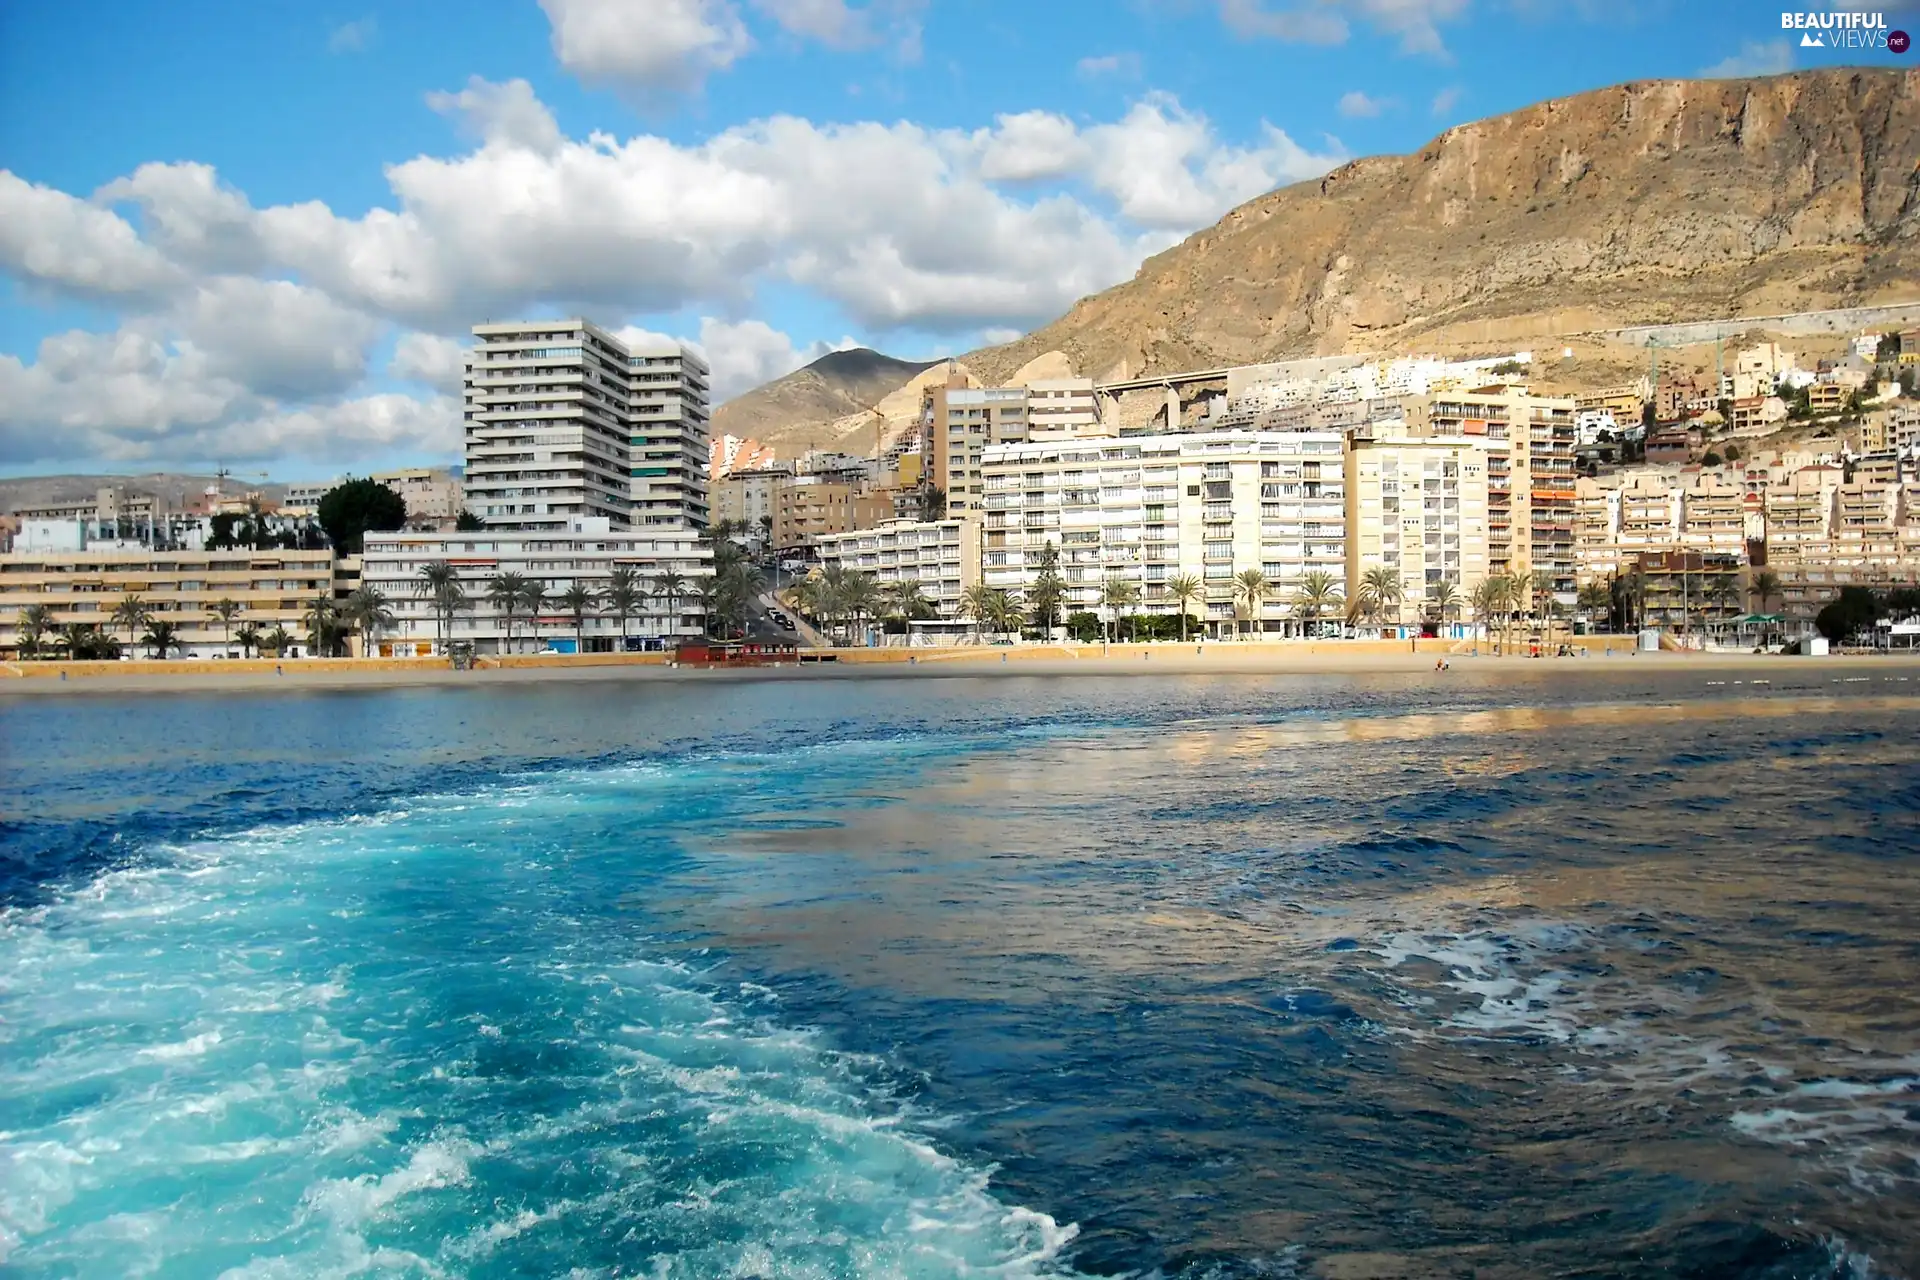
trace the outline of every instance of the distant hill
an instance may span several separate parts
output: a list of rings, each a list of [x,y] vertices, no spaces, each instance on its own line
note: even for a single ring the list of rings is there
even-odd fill
[[[794,457],[812,447],[840,447],[848,443],[845,432],[835,430],[835,423],[869,411],[885,397],[937,362],[902,361],[864,347],[830,353],[794,372],[727,401],[712,413],[712,433],[755,439],[774,448],[781,457]],[[861,450],[871,447],[870,441],[860,445]]]
[[[10,513],[21,509],[90,498],[102,487],[121,485],[131,492],[157,494],[178,506],[203,493],[207,486],[216,482],[216,476],[166,472],[137,475],[104,475],[70,474],[30,477],[0,478],[0,513]],[[230,476],[224,483],[229,491],[258,491],[268,498],[279,498],[286,486]]]
[[[1497,350],[1634,324],[1772,314],[1920,299],[1920,70],[1837,68],[1750,79],[1642,81],[1558,99],[1448,130],[1411,155],[1368,157],[1263,196],[1145,263],[1132,280],[1080,301],[1061,319],[1020,339],[961,357],[989,385],[1042,353],[1062,351],[1078,372],[1096,380],[1342,352]]]

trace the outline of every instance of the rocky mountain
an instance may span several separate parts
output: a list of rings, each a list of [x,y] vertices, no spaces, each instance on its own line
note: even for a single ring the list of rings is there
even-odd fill
[[[206,487],[219,481],[216,476],[165,472],[137,475],[107,475],[71,474],[8,478],[0,478],[0,513],[91,498],[102,488],[122,485],[131,493],[160,495],[177,507],[204,493]],[[237,479],[225,481],[229,493],[239,489],[261,492],[276,499],[284,490],[284,485]]]
[[[1411,155],[1370,157],[1250,201],[1210,228],[1146,262],[1133,280],[1079,302],[1065,317],[1023,338],[962,357],[975,374],[991,384],[1044,352],[1061,351],[1079,372],[1100,379],[1311,354],[1369,351],[1494,349],[1631,324],[1773,313],[1920,299],[1920,70],[1843,68],[1752,79],[1637,82],[1561,99],[1448,130]]]
[[[782,457],[793,457],[811,447],[842,447],[857,430],[859,417],[933,364],[899,360],[864,347],[832,352],[794,372],[729,400],[713,411],[712,433],[752,438],[775,448]],[[851,427],[842,431],[833,425],[853,418]]]

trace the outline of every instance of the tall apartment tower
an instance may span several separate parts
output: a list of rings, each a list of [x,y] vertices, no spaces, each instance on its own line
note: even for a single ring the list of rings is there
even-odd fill
[[[621,529],[649,525],[705,527],[709,512],[705,465],[708,448],[708,370],[703,360],[676,344],[633,350],[594,324],[577,319],[477,324],[465,376],[465,478],[467,508],[492,528],[564,531],[573,516],[606,517]]]

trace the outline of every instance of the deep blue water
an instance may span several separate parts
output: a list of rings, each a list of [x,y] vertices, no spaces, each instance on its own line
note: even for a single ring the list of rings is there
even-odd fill
[[[1920,688],[1893,669],[1782,666],[1765,686],[1615,669],[1309,680],[1225,677],[561,684],[269,695],[0,698],[0,1271],[16,1277],[1181,1275],[1186,1276],[1920,1276]]]

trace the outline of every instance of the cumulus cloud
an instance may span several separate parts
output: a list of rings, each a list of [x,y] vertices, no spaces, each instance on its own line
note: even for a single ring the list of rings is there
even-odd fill
[[[369,16],[342,24],[331,30],[327,44],[328,51],[335,54],[364,51],[377,33],[377,20]]]
[[[449,394],[457,393],[462,385],[466,347],[461,342],[437,335],[410,331],[398,338],[387,372],[395,378],[422,383]]]
[[[1140,75],[1141,63],[1139,55],[1131,52],[1082,57],[1075,64],[1076,74],[1085,79],[1112,77],[1134,79]]]
[[[1361,91],[1355,90],[1342,95],[1336,107],[1343,117],[1354,118],[1374,118],[1379,116],[1395,104],[1392,98],[1374,98]]]
[[[458,381],[458,335],[478,320],[549,308],[597,316],[746,315],[761,287],[798,287],[842,311],[859,331],[951,334],[1030,327],[1132,274],[1141,260],[1263,190],[1321,173],[1343,157],[1310,151],[1270,124],[1246,146],[1222,141],[1206,118],[1165,95],[1148,95],[1117,120],[1084,124],[1046,111],[1007,115],[981,131],[928,129],[907,122],[827,124],[776,115],[684,144],[656,136],[567,138],[525,82],[474,82],[429,100],[479,138],[462,154],[422,155],[387,168],[390,205],[345,218],[318,201],[257,207],[203,163],[148,163],[83,199],[0,172],[0,268],[31,291],[113,301],[125,316],[110,342],[118,379],[89,384],[13,358],[0,393],[0,420],[10,439],[21,424],[80,423],[122,454],[147,432],[198,440],[241,423],[280,423],[278,439],[296,440],[363,389],[372,345],[401,330],[388,374],[450,393]],[[821,354],[754,319],[707,320],[701,330],[723,396],[777,376]],[[386,423],[425,422],[388,406]]]
[[[879,0],[859,8],[843,0],[750,0],[754,9],[772,20],[789,35],[816,41],[836,50],[857,50],[890,43],[910,60],[918,54],[920,43],[920,20],[921,0]]]
[[[1708,79],[1733,78],[1779,74],[1791,70],[1794,64],[1793,46],[1786,38],[1772,41],[1743,41],[1739,52],[1699,71],[1698,76]]]
[[[1346,44],[1352,33],[1349,15],[1359,18],[1377,31],[1397,38],[1401,52],[1446,58],[1446,49],[1439,31],[1440,24],[1463,16],[1470,0],[1283,0],[1274,8],[1264,0],[1218,0],[1221,21],[1235,34],[1243,38],[1272,38],[1294,43],[1330,45]]]
[[[552,27],[551,44],[560,63],[584,81],[645,93],[697,89],[709,74],[727,69],[753,44],[735,6],[727,0],[539,0]]]
[[[1463,90],[1457,86],[1449,86],[1436,93],[1430,104],[1430,114],[1436,117],[1443,117],[1453,112],[1463,96]]]
[[[712,395],[716,404],[791,372],[835,350],[849,349],[861,345],[854,337],[844,337],[837,343],[818,341],[803,348],[796,346],[787,334],[755,318],[732,323],[707,316],[701,320],[699,341],[691,343],[708,362],[712,373]]]

